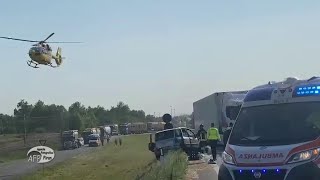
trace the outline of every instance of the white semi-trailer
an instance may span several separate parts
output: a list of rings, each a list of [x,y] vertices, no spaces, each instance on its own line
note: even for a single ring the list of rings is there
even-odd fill
[[[206,131],[210,127],[212,121],[219,130],[220,134],[224,132],[230,122],[234,122],[240,110],[244,98],[248,91],[233,91],[231,92],[218,92],[201,99],[193,103],[193,123],[195,131],[199,130],[200,124],[203,124]]]

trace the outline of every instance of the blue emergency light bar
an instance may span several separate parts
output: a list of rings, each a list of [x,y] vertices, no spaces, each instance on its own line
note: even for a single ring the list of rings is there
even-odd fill
[[[307,96],[315,96],[320,95],[320,85],[307,85],[305,86],[300,86],[296,88],[293,95],[294,97]]]

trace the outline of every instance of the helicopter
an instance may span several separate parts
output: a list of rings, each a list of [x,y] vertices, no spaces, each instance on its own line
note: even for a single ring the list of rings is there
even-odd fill
[[[20,41],[29,42],[36,42],[29,50],[28,55],[29,53],[30,60],[27,61],[27,64],[31,67],[35,68],[39,68],[38,65],[46,65],[54,68],[59,67],[62,63],[63,58],[61,53],[61,49],[59,46],[55,55],[52,53],[52,49],[49,45],[49,43],[82,43],[80,42],[47,42],[48,39],[52,37],[55,33],[51,33],[48,37],[41,41],[31,40],[22,39],[7,37],[0,37],[0,38],[5,39]],[[55,66],[52,62],[52,60],[55,60]]]

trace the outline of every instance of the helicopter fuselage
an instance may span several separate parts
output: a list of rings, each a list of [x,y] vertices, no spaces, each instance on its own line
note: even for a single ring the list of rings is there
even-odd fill
[[[29,40],[17,38],[8,37],[4,37],[0,36],[0,39],[6,39],[20,41],[36,43],[35,42],[38,44],[35,44],[30,48],[28,53],[31,60],[28,60],[27,63],[30,67],[36,68],[40,68],[37,66],[40,64],[49,66],[54,68],[58,67],[62,64],[64,57],[62,57],[61,51],[62,51],[60,47],[58,47],[56,54],[52,54],[52,50],[50,46],[49,47],[49,43],[81,43],[79,42],[47,42],[48,39],[54,35],[54,33],[51,33],[48,37],[41,41]],[[50,61],[54,60],[56,65],[55,65]]]
[[[35,46],[31,48],[30,47],[29,54],[28,52],[30,58],[34,61],[40,64],[42,64],[46,65],[51,63],[52,57],[52,51],[50,51],[43,47],[39,46]]]

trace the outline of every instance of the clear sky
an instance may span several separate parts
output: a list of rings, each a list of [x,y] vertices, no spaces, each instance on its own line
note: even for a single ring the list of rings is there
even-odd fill
[[[0,36],[5,36],[41,40],[52,32],[57,33],[49,40],[56,41],[83,41],[85,44],[61,44],[62,50],[66,59],[60,68],[53,69],[48,67],[34,69],[27,66],[29,43],[0,39],[1,64],[0,69],[1,77],[0,112],[12,114],[15,106],[21,98],[33,103],[40,99],[47,103],[63,104],[67,107],[77,100],[88,106],[102,105],[107,108],[122,100],[134,109],[142,109],[151,114],[169,112],[172,105],[176,110],[176,114],[191,113],[193,102],[216,91],[245,90],[272,80],[281,80],[289,76],[308,78],[318,74],[320,65],[320,1],[296,0],[270,0],[266,1],[248,0],[235,1],[193,0],[126,0],[96,0],[92,1],[78,0],[71,1],[61,0],[50,1],[30,0],[26,1],[16,0],[2,0],[0,7]],[[56,45],[51,45],[55,51]]]

